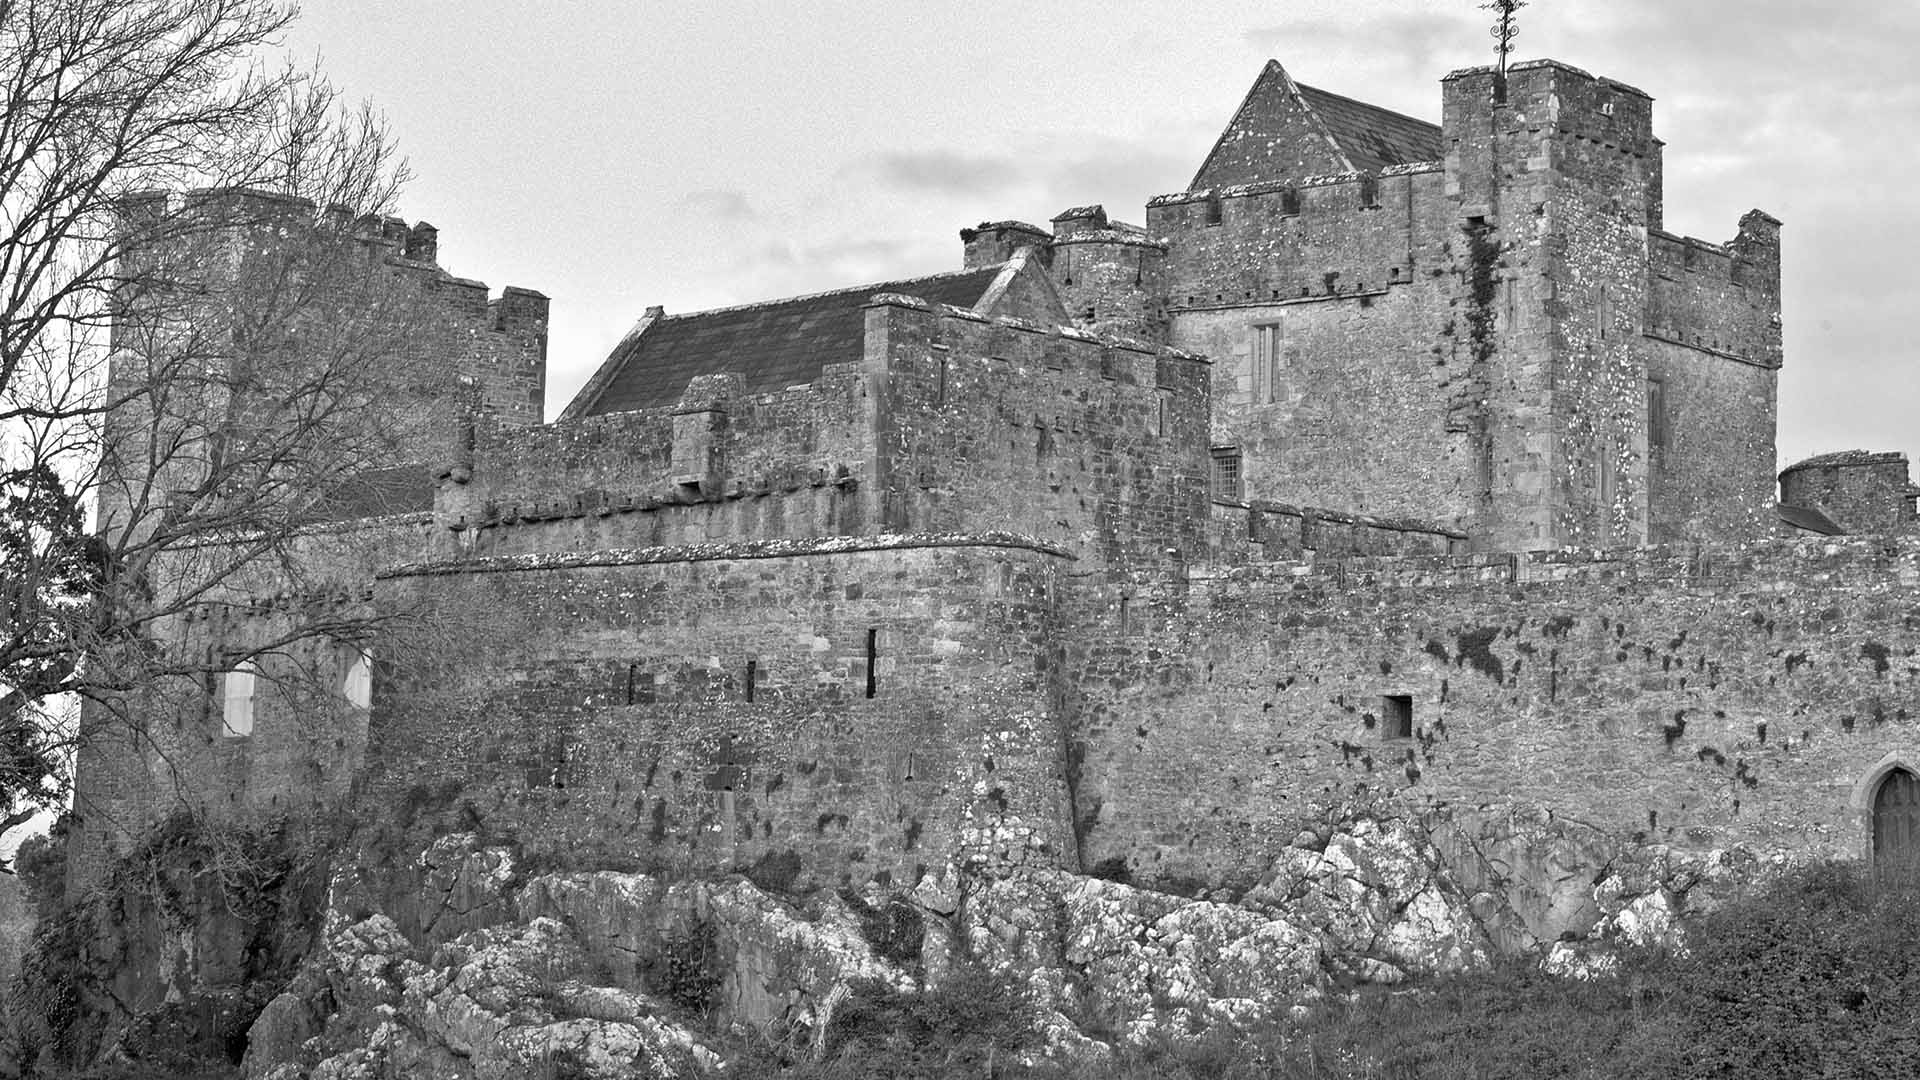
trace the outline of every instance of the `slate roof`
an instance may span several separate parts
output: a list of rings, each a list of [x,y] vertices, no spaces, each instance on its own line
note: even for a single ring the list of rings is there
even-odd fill
[[[1439,160],[1444,156],[1441,127],[1351,98],[1297,83],[1301,98],[1318,117],[1355,169],[1377,172],[1383,167]]]
[[[738,307],[658,318],[642,333],[622,341],[585,392],[596,395],[582,407],[569,407],[568,416],[587,416],[673,405],[694,376],[730,372],[742,374],[748,394],[773,391],[815,379],[825,364],[858,360],[864,347],[864,306],[875,293],[896,293],[963,308],[975,307],[1002,269],[1001,264],[964,271],[889,282]]]
[[[1778,510],[1781,520],[1792,527],[1811,533],[1830,536],[1845,535],[1845,531],[1818,509],[1780,504]]]
[[[1378,172],[1388,167],[1435,161],[1445,156],[1440,126],[1345,96],[1296,82],[1277,60],[1269,60],[1195,175],[1190,190],[1355,171]]]

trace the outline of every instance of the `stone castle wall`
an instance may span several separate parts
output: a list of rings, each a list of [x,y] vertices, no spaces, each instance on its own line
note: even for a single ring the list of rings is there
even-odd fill
[[[1816,457],[1794,464],[1780,474],[1781,503],[1820,509],[1846,531],[1905,534],[1915,531],[1914,499],[1918,491],[1909,479],[1908,461],[1903,454],[1845,451]]]
[[[979,840],[967,830],[1011,829],[1022,838],[1020,857],[1051,865],[1072,862],[1058,730],[1051,721],[1058,673],[1049,663],[1063,553],[1013,536],[924,536],[725,544],[560,556],[518,556],[402,568],[381,577],[380,603],[461,612],[458,643],[376,697],[364,799],[404,826],[480,828],[549,859],[682,870],[754,869],[815,885],[861,884],[875,877],[907,885]]]
[[[880,445],[875,474],[889,531],[942,532],[989,529],[1034,536],[1086,557],[1117,560],[1160,559],[1168,546],[1197,551],[1205,507],[1208,364],[1194,355],[1129,340],[983,317],[906,298],[882,297],[868,310],[867,361],[879,407]]]
[[[1112,581],[1074,596],[1074,620],[1084,631],[1067,644],[1077,815],[1087,864],[1126,859],[1137,877],[1223,881],[1260,863],[1332,805],[1365,787],[1456,810],[1519,804],[1647,841],[1704,849],[1736,843],[1850,857],[1864,852],[1868,833],[1859,792],[1890,754],[1920,762],[1920,718],[1913,715],[1920,640],[1907,596],[1920,579],[1920,548],[1909,541],[1852,540],[1723,548],[1352,560],[1197,570],[1189,577]],[[1408,734],[1392,731],[1391,709],[1410,711]]]
[[[304,829],[346,806],[354,779],[364,767],[367,715],[345,698],[345,677],[364,646],[383,667],[407,663],[402,643],[430,628],[432,614],[410,609],[375,610],[372,583],[378,568],[426,556],[439,529],[427,513],[312,527],[293,537],[281,558],[250,565],[153,626],[155,654],[131,669],[158,673],[132,695],[98,694],[82,705],[75,771],[75,826],[69,839],[69,889],[83,888],[165,816],[184,806],[214,821],[246,827],[286,818]],[[257,668],[251,733],[235,738],[224,729],[224,676],[245,657]],[[200,560],[230,557],[214,545],[170,554],[169,558]],[[390,631],[377,643],[353,640],[377,627]],[[166,576],[166,558],[155,569]]]
[[[1649,386],[1647,435],[1652,515],[1649,532],[1654,542],[1673,542],[1700,536],[1758,536],[1772,520],[1774,507],[1778,369],[1781,364],[1778,223],[1755,211],[1742,219],[1739,237],[1725,247],[1655,231],[1649,234],[1648,306],[1644,345]]]

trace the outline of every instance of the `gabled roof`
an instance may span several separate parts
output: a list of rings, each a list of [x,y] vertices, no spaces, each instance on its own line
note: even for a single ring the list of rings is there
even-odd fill
[[[1443,156],[1442,133],[1438,126],[1347,97],[1296,83],[1277,60],[1268,62],[1196,175],[1189,190],[1361,171],[1376,172],[1389,166],[1437,160]]]
[[[1000,264],[973,269],[697,313],[652,318],[621,342],[563,415],[564,419],[672,405],[695,376],[732,372],[742,375],[746,394],[768,392],[814,380],[826,364],[858,360],[864,348],[864,306],[875,293],[896,293],[963,308],[974,308],[1003,269]]]
[[[1355,169],[1377,172],[1388,166],[1440,160],[1444,154],[1441,128],[1436,125],[1347,97],[1304,85],[1297,85],[1301,97],[1323,122],[1329,133]]]

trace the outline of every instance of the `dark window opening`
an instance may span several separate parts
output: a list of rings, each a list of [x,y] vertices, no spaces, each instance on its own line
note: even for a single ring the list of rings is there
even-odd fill
[[[1212,475],[1211,480],[1212,496],[1215,500],[1236,502],[1242,499],[1242,456],[1238,447],[1214,448],[1212,455]]]
[[[755,700],[757,679],[757,660],[749,660],[746,667],[745,682],[745,700],[750,703]]]
[[[1361,208],[1379,208],[1378,185],[1378,178],[1373,176],[1362,177],[1359,193]]]
[[[1129,597],[1121,597],[1119,601],[1119,630],[1122,635],[1127,635],[1130,631]]]
[[[1413,704],[1411,695],[1385,695],[1382,699],[1382,737],[1388,739],[1402,739],[1411,738],[1413,733]]]
[[[877,629],[871,629],[867,630],[866,645],[866,674],[865,697],[871,699],[876,696],[877,688]]]
[[[638,665],[629,665],[627,683],[626,703],[630,705],[656,703],[656,676],[651,673],[642,673],[638,671]]]
[[[1301,196],[1299,190],[1294,188],[1288,188],[1281,193],[1281,213],[1288,216],[1297,215],[1301,212]]]
[[[1205,224],[1209,226],[1216,226],[1221,224],[1223,219],[1223,208],[1221,199],[1217,195],[1208,197],[1206,205],[1206,211]]]
[[[944,406],[947,398],[948,370],[948,362],[947,358],[942,358],[939,365],[936,395],[936,405]]]
[[[1647,438],[1650,454],[1657,464],[1669,446],[1670,433],[1665,382],[1660,379],[1650,379],[1647,386]]]

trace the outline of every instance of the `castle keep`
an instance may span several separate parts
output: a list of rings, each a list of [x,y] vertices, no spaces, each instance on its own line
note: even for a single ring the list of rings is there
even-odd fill
[[[663,870],[751,870],[797,884],[917,883],[953,863],[1055,865],[1205,889],[1241,880],[1337,800],[1381,792],[1433,807],[1529,806],[1651,842],[1900,857],[1910,826],[1882,795],[1920,762],[1914,694],[1920,552],[1903,458],[1855,453],[1812,460],[1774,480],[1781,223],[1755,209],[1719,244],[1663,230],[1662,155],[1646,93],[1552,60],[1448,74],[1437,126],[1298,83],[1269,63],[1186,189],[1151,200],[1139,227],[1092,207],[966,229],[957,271],[696,314],[649,309],[555,422],[542,423],[545,298],[511,289],[499,301],[437,269],[431,227],[389,223],[367,236],[445,306],[445,428],[418,457],[389,461],[381,504],[343,507],[303,539],[313,574],[342,602],[420,618],[429,642],[398,659],[348,648],[301,663],[337,673],[339,707],[317,710],[263,694],[246,734],[223,729],[215,686],[183,690],[166,748],[96,745],[81,762],[76,881],[178,798],[243,821],[344,806],[432,832],[481,825],[523,847]],[[238,655],[303,609],[264,580],[178,627]],[[371,662],[371,694],[349,691]]]

